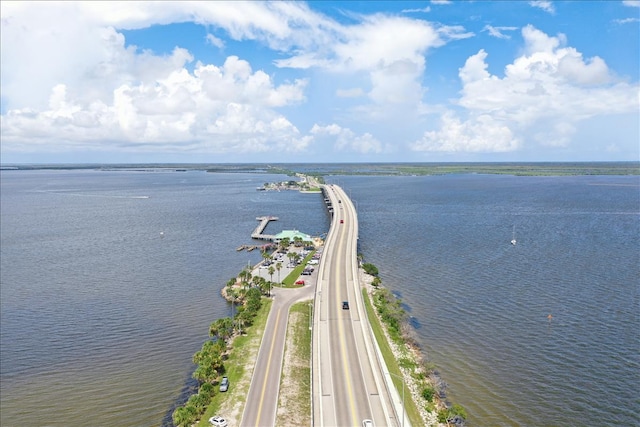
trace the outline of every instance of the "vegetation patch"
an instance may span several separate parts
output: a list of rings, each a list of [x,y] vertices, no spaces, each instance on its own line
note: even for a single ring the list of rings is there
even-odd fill
[[[379,278],[366,274],[363,267],[361,282],[368,284],[362,289],[368,318],[393,382],[400,396],[406,393],[409,397],[405,399],[405,411],[412,425],[437,426],[443,424],[463,427],[466,419],[466,411],[458,404],[450,405],[445,400],[445,383],[435,374],[435,366],[424,358],[413,336],[413,332],[407,321],[407,314],[402,308],[401,300],[397,298],[387,289],[381,286]]]
[[[312,310],[312,301],[308,300],[294,304],[290,309],[287,332],[278,406],[276,417],[276,425],[309,425],[311,418],[311,348],[312,332],[310,326]]]
[[[258,348],[271,304],[271,300],[265,300],[259,287],[242,286],[237,291],[229,292],[232,296],[234,304],[238,304],[237,310],[233,317],[225,317],[212,322],[209,328],[210,339],[204,342],[201,349],[193,355],[193,362],[196,366],[192,376],[199,382],[198,392],[190,397],[184,405],[177,408],[172,415],[173,424],[178,427],[185,427],[193,425],[199,421],[202,426],[208,425],[208,418],[216,413],[221,404],[230,396],[242,399],[246,396],[246,392],[242,395],[235,393],[223,393],[219,391],[219,383],[223,376],[228,376],[233,389],[240,383],[245,373],[243,359],[249,357],[251,352],[247,351],[247,347],[254,346]],[[240,273],[239,278],[232,279],[234,283],[245,274]]]

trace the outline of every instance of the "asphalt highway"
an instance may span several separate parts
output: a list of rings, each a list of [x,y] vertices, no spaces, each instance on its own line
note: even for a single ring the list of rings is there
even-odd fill
[[[332,223],[324,245],[323,255],[312,280],[305,279],[308,285],[298,289],[273,288],[275,295],[256,362],[241,422],[242,426],[275,426],[276,415],[289,309],[294,302],[314,298],[312,353],[312,414],[311,425],[322,427],[346,427],[361,426],[364,419],[371,419],[375,426],[410,426],[408,420],[397,415],[401,410],[401,403],[383,364],[367,318],[358,280],[357,247],[358,230],[357,213],[351,201],[340,187],[326,184],[325,191],[333,208]],[[348,309],[342,305],[346,300]]]
[[[363,302],[358,279],[357,248],[358,227],[356,211],[351,201],[340,187],[333,185],[324,187],[333,207],[333,220],[325,245],[324,254],[319,267],[316,290],[313,338],[313,426],[361,426],[364,419],[372,420],[375,426],[401,425],[396,414],[384,377],[386,368],[380,364],[376,346],[371,333]],[[343,308],[343,301],[348,301],[349,309]]]
[[[297,301],[311,299],[313,294],[313,286],[306,286],[302,288],[292,289],[278,288],[272,289],[273,303],[269,315],[254,369],[253,375],[241,423],[242,426],[274,426],[276,415],[280,382],[286,335],[286,331],[290,307]]]

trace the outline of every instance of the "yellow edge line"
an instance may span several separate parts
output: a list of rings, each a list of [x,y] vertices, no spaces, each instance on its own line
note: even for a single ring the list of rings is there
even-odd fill
[[[268,376],[271,364],[271,362],[275,341],[274,337],[272,337],[271,347],[270,348],[267,366],[261,393],[260,401],[257,414],[256,421],[259,422],[261,414],[262,406],[266,389],[266,387],[268,380]],[[277,327],[280,315],[280,311],[279,309],[276,317],[275,326]]]
[[[338,321],[339,327],[341,344],[342,356],[343,367],[347,381],[347,389],[349,397],[349,401],[350,405],[352,422],[357,419],[356,418],[354,402],[353,389],[351,380],[351,376],[347,374],[349,372],[346,360],[346,343],[344,335],[344,329],[342,321]],[[339,265],[337,271],[341,270],[341,265]],[[339,256],[339,262],[341,263],[342,259]],[[339,293],[336,291],[336,299]],[[345,282],[344,287],[348,286]],[[339,303],[339,299],[337,302]]]

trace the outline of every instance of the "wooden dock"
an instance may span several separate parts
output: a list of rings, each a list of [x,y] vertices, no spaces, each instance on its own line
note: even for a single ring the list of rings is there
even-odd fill
[[[271,216],[263,216],[255,218],[260,222],[251,235],[251,238],[261,240],[267,240],[271,241],[275,240],[275,235],[271,235],[263,234],[262,233],[270,221],[277,221],[279,217]]]

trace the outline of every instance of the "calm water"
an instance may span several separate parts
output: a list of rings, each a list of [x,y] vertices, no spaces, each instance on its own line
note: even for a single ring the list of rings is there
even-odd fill
[[[422,344],[447,383],[450,399],[465,406],[474,426],[543,426],[640,425],[639,375],[640,185],[638,177],[523,177],[464,175],[429,177],[331,177],[326,180],[342,184],[357,203],[360,219],[360,251],[380,269],[383,282],[406,301]],[[296,228],[313,235],[328,231],[328,219],[320,196],[288,192],[256,192],[256,186],[285,176],[250,174],[209,174],[202,172],[6,171],[1,172],[0,333],[1,426],[163,426],[187,384],[192,371],[191,357],[200,347],[211,321],[229,314],[229,308],[219,295],[219,289],[247,263],[259,261],[260,253],[235,252],[238,245],[248,243],[258,215],[276,215],[281,219],[267,227],[268,232]],[[509,245],[514,227],[518,245]]]
[[[259,252],[235,252],[238,245],[251,243],[250,234],[258,223],[256,216],[273,215],[281,218],[267,227],[267,232],[295,228],[313,235],[327,230],[329,221],[321,196],[294,192],[258,192],[255,188],[265,182],[288,179],[284,176],[248,174],[209,174],[202,172],[3,171],[1,177],[1,228],[0,279],[1,423],[3,427],[31,425],[46,426],[161,426],[173,408],[193,370],[191,358],[207,337],[209,322],[231,313],[218,291],[249,262],[254,263],[261,259]]]
[[[449,386],[449,398],[467,408],[472,426],[640,426],[639,300],[640,272],[640,182],[638,177],[523,177],[463,175],[428,177],[344,177],[336,180],[351,192],[358,205],[360,224],[360,249],[368,260],[379,266],[383,282],[404,299],[416,324],[421,342]],[[514,226],[518,245],[510,245]]]

